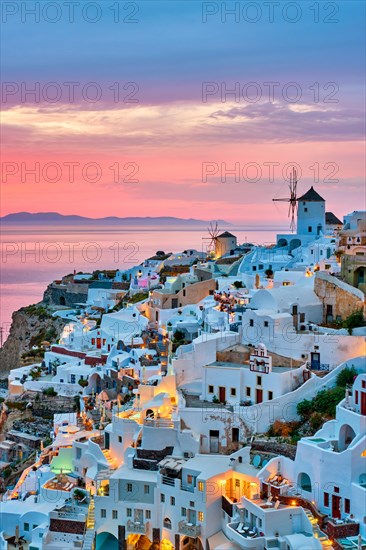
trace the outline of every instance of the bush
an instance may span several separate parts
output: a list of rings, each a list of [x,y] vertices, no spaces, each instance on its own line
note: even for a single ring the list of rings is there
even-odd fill
[[[49,388],[43,390],[43,395],[50,397],[54,397],[58,395],[56,391],[55,391],[53,387],[49,387]]]
[[[363,313],[362,310],[358,310],[351,314],[343,323],[343,327],[347,329],[350,335],[352,334],[354,328],[365,326],[365,321],[363,317]]]
[[[79,379],[78,383],[81,387],[85,388],[84,387],[88,386],[88,382],[89,384],[88,380],[83,379]]]
[[[242,288],[244,288],[244,286],[242,282],[243,281],[236,281],[231,285],[233,286],[237,289]]]
[[[337,376],[336,380],[336,384],[338,387],[342,387],[344,388],[348,385],[353,383],[354,379],[357,375],[358,374],[357,370],[353,367],[345,367]]]

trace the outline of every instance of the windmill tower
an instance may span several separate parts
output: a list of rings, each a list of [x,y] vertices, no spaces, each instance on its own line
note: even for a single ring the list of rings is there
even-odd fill
[[[209,255],[215,255],[216,253],[217,243],[217,239],[220,231],[217,222],[213,223],[214,222],[210,222],[210,224],[208,228],[208,232],[210,237],[210,241],[207,247],[208,256]]]
[[[289,204],[288,216],[290,219],[290,228],[292,233],[294,233],[296,226],[295,220],[295,216],[297,209],[297,182],[298,184],[297,176],[297,172],[294,167],[290,175],[290,179],[289,186],[290,196],[286,198],[276,198],[272,199],[274,202],[279,201],[284,202],[288,202]]]

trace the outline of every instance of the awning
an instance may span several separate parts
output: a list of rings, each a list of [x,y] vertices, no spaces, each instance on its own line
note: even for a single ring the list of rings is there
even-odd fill
[[[229,540],[223,532],[224,531],[220,531],[208,539],[209,550],[241,550],[241,547],[235,543]]]

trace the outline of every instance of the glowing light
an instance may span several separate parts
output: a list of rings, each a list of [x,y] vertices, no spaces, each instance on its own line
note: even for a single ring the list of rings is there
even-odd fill
[[[298,503],[294,500],[292,500],[291,503],[292,506],[296,506],[297,504]]]

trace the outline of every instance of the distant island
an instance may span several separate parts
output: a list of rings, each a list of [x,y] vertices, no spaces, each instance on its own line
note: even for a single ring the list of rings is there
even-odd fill
[[[54,212],[31,213],[27,212],[19,212],[0,217],[0,223],[5,224],[20,224],[24,225],[39,224],[62,224],[66,225],[77,224],[83,225],[92,224],[122,224],[128,226],[134,225],[139,226],[143,225],[146,226],[158,225],[171,226],[206,226],[212,221],[222,225],[229,226],[233,225],[224,220],[211,220],[185,219],[174,217],[116,217],[90,218],[77,215],[64,215]]]

